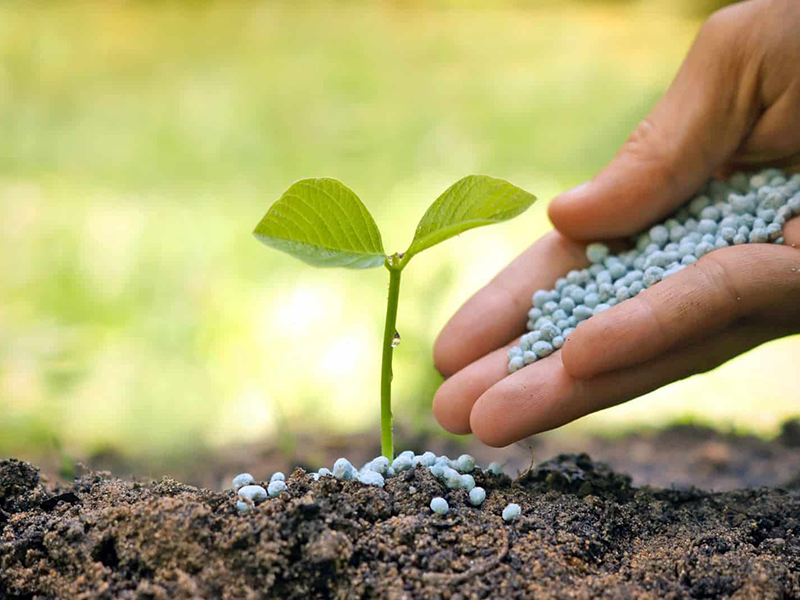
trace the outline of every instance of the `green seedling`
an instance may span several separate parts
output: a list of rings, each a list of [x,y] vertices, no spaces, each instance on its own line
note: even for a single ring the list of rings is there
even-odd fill
[[[302,180],[295,183],[273,204],[254,230],[254,235],[266,245],[287,253],[313,266],[359,269],[385,266],[389,272],[389,290],[383,342],[381,380],[381,453],[391,461],[393,454],[391,392],[393,351],[400,341],[396,328],[401,273],[413,256],[447,239],[473,228],[509,220],[523,212],[535,201],[536,197],[502,179],[473,175],[461,179],[445,191],[428,209],[418,224],[412,243],[405,252],[388,255],[384,250],[380,231],[366,207],[353,191],[337,180],[327,178]]]

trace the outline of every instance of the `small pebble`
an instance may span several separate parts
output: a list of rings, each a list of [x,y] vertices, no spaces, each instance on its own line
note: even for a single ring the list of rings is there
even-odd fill
[[[596,306],[593,314],[596,315],[604,311],[609,309],[612,305],[609,303],[601,303]]]
[[[367,468],[382,475],[385,475],[390,466],[390,463],[388,458],[384,456],[378,456],[368,463]]]
[[[650,229],[649,235],[650,239],[657,244],[661,245],[666,243],[669,238],[669,232],[667,228],[662,225],[657,225]]]
[[[411,463],[415,466],[418,464],[426,467],[430,467],[435,463],[436,457],[433,452],[426,452],[421,455],[416,455]]]
[[[285,481],[285,476],[282,472],[278,471],[280,472],[276,472],[270,477],[270,482],[277,481]]]
[[[392,463],[391,468],[396,472],[403,472],[412,468],[413,454],[411,458],[407,456],[400,454]]]
[[[504,474],[502,466],[499,462],[491,462],[488,466],[486,470],[491,474],[497,476]]]
[[[544,358],[548,356],[554,352],[554,348],[549,342],[543,341],[537,341],[533,346],[533,352],[536,354],[537,358]]]
[[[280,496],[281,493],[287,490],[287,484],[282,480],[276,480],[269,483],[267,490],[270,497],[274,498]]]
[[[435,513],[441,515],[447,514],[449,510],[449,506],[447,502],[444,498],[440,497],[436,497],[431,500],[430,505],[431,510]]]
[[[512,522],[520,516],[521,512],[521,508],[518,504],[510,503],[503,509],[502,516],[503,520],[507,522]]]
[[[249,473],[242,473],[235,476],[232,480],[232,488],[236,491],[245,486],[253,484],[255,481],[253,476]]]
[[[321,476],[326,475],[331,476],[332,472],[328,469],[323,467],[316,473],[312,473],[310,474],[312,477],[314,481],[318,481]]]
[[[644,273],[643,282],[647,288],[659,282],[663,277],[664,273],[664,269],[660,267],[656,266],[651,266],[646,269]]]
[[[539,290],[535,292],[532,298],[532,304],[537,308],[541,308],[545,303],[549,301],[549,293],[545,290]]]
[[[455,467],[459,472],[464,473],[470,473],[474,470],[475,466],[475,459],[471,455],[467,454],[462,454],[456,461]]]
[[[367,469],[358,474],[358,480],[363,484],[367,485],[371,485],[383,488],[385,484],[384,478],[379,472]]]
[[[486,495],[484,488],[480,487],[475,487],[470,490],[469,494],[469,498],[470,502],[473,506],[479,506],[485,501]]]
[[[473,476],[469,474],[465,474],[461,476],[462,482],[461,487],[469,492],[476,487],[476,483]]]
[[[353,479],[357,473],[352,464],[345,458],[338,458],[334,464],[333,471],[334,478],[344,481]]]
[[[249,505],[257,504],[266,500],[268,496],[267,491],[262,487],[258,485],[248,485],[238,489],[238,496],[241,501]]]
[[[462,477],[460,473],[454,469],[448,467],[444,467],[443,471],[442,478],[446,486],[450,489],[459,489],[462,487],[463,483]]]
[[[586,248],[586,255],[589,261],[593,263],[600,263],[609,255],[609,248],[605,244],[599,243],[591,243]]]
[[[428,467],[430,472],[434,477],[439,478],[443,477],[445,469],[449,468],[442,464],[435,464],[430,467]]]

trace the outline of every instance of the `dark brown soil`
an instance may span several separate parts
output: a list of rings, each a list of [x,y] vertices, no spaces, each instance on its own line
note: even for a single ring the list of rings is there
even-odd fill
[[[666,429],[642,432],[615,439],[544,434],[533,439],[533,454],[537,461],[563,453],[588,453],[596,460],[607,463],[616,471],[630,475],[635,486],[648,485],[671,488],[697,487],[708,490],[722,491],[751,487],[781,487],[800,476],[800,419],[786,421],[778,440],[769,441],[750,435],[738,435],[696,425],[676,425]],[[279,470],[288,473],[298,466],[312,471],[324,466],[331,468],[337,457],[346,456],[359,466],[380,453],[377,436],[371,433],[337,437],[301,434],[282,447],[262,444],[241,445],[194,452],[191,461],[149,460],[133,460],[112,452],[97,454],[84,459],[91,469],[109,471],[123,478],[145,477],[152,479],[167,475],[199,487],[222,489],[238,472],[249,472],[262,477]],[[532,454],[523,448],[493,449],[468,439],[450,439],[428,434],[414,434],[407,428],[396,432],[399,448],[409,448],[419,452],[426,450],[454,457],[466,452],[475,456],[479,464],[485,465],[494,460],[503,463],[506,473],[517,476],[529,467]],[[31,455],[28,459],[40,465],[43,472],[54,477],[64,457]]]
[[[445,599],[492,598],[800,598],[800,485],[721,492],[632,487],[630,478],[582,455],[561,455],[516,480],[475,473],[476,482],[487,489],[488,499],[480,509],[468,505],[463,489],[452,493],[420,467],[389,480],[384,489],[324,477],[315,483],[298,468],[288,480],[289,492],[244,515],[236,514],[233,492],[199,489],[168,479],[150,483],[122,481],[103,473],[88,473],[67,486],[45,485],[32,465],[8,459],[0,462],[0,597],[4,600],[43,598],[138,598],[142,599],[253,598],[440,598]],[[446,496],[452,509],[445,517],[433,515],[428,507],[432,496]],[[522,505],[522,517],[507,525],[499,515],[509,501]]]

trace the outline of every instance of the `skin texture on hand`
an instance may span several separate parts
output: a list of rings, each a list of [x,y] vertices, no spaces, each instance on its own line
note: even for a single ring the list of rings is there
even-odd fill
[[[580,324],[561,350],[508,376],[506,352],[523,335],[532,292],[547,288],[571,269],[586,267],[585,242],[629,237],[665,217],[689,198],[711,175],[776,166],[796,172],[800,166],[800,34],[800,2],[793,0],[750,0],[719,11],[705,23],[670,88],[605,169],[590,182],[553,200],[548,213],[556,229],[534,244],[474,296],[449,321],[435,342],[434,359],[437,369],[448,378],[436,394],[433,413],[444,429],[461,434],[472,432],[487,445],[502,446],[641,395],[669,383],[711,369],[768,340],[800,332],[800,249],[800,218],[788,222],[783,230],[786,245],[750,244],[716,250],[666,280]]]

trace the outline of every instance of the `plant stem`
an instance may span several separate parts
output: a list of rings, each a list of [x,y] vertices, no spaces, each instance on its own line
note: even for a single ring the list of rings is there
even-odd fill
[[[393,460],[393,439],[391,401],[391,387],[393,375],[392,369],[393,345],[396,327],[401,269],[386,263],[390,274],[387,310],[383,343],[381,378],[381,444],[382,454],[390,460]]]

